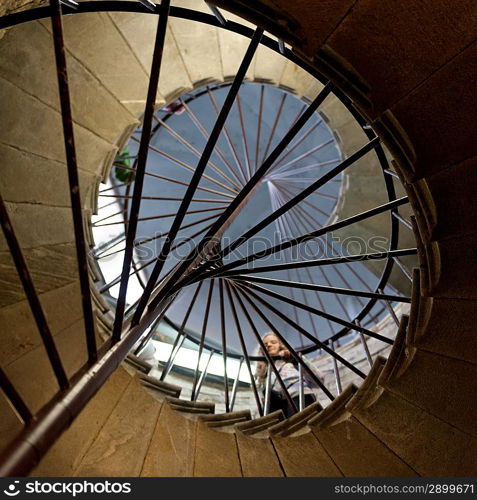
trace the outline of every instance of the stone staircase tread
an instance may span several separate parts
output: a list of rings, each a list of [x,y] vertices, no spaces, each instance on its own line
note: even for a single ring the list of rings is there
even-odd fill
[[[175,397],[179,397],[182,389],[181,387],[172,385],[172,384],[163,383],[157,379],[145,375],[139,374],[140,383],[145,387],[161,393],[165,395]]]
[[[132,359],[128,356],[124,360],[126,363],[135,368],[141,372],[147,375],[153,367],[151,365],[145,366],[145,364],[143,363],[137,362],[136,360]]]
[[[310,418],[314,417],[316,413],[321,411],[323,408],[319,402],[315,402],[307,407],[303,410],[283,421],[269,428],[270,435],[276,436],[275,435],[283,437],[291,434],[301,429],[306,426]]]
[[[267,429],[271,426],[276,424],[285,419],[285,417],[282,410],[278,410],[267,415],[253,419],[252,420],[236,424],[234,427],[244,434],[251,435],[257,432],[260,432]]]
[[[328,406],[315,416],[308,421],[308,426],[316,426],[321,428],[327,425],[332,421],[338,419],[340,415],[348,412],[345,407],[347,403],[357,391],[358,387],[353,384],[349,384],[343,392],[334,399]]]
[[[245,417],[238,417],[233,419],[229,419],[225,421],[216,421],[206,422],[206,423],[209,428],[221,428],[234,426],[235,424],[250,420]],[[199,417],[199,421],[203,420],[203,416]]]
[[[198,401],[191,401],[183,399],[175,398],[169,396],[165,398],[165,401],[170,407],[180,411],[195,413],[200,413],[198,412],[207,413],[214,413],[215,409],[215,404],[213,403]]]
[[[251,421],[251,414],[249,409],[245,410],[230,412],[214,414],[202,417],[200,420],[206,422],[226,422],[230,420],[234,420],[238,418],[244,418]]]
[[[251,415],[250,410],[246,410],[217,414],[205,415],[199,416],[198,420],[204,422],[210,428],[222,428],[234,426],[235,424],[251,420]]]
[[[386,359],[381,356],[377,356],[373,365],[366,378],[353,396],[346,405],[346,410],[352,411],[356,408],[363,406],[375,396],[375,391],[377,388],[377,382],[386,363]]]

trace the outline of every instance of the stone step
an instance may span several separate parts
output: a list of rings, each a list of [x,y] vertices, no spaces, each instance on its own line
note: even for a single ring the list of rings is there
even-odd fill
[[[202,414],[210,414],[214,413],[215,405],[214,403],[203,402],[197,401],[189,401],[187,400],[169,397],[165,399],[170,407],[175,410],[187,414],[195,415]]]
[[[57,393],[59,388],[44,347],[38,336],[35,347],[28,346],[26,352],[19,354],[18,349],[12,353],[12,361],[3,367],[6,373],[31,410],[34,414]],[[64,368],[68,377],[74,375],[84,364],[87,359],[87,353],[83,319],[81,318],[61,329],[53,337]]]
[[[131,382],[131,377],[121,368],[116,370],[75,420],[71,426],[58,440],[47,453],[40,463],[32,472],[32,476],[44,476],[71,477],[95,440]]]
[[[110,93],[126,107],[134,117],[139,116],[143,113],[148,85],[148,74],[130,48],[129,44],[110,17],[108,13],[87,13],[69,17],[67,15],[63,20],[65,43],[69,53],[81,63],[104,87]],[[41,21],[49,29],[49,21]]]
[[[144,375],[138,374],[139,378],[142,385],[147,388],[150,389],[159,394],[159,397],[169,396],[179,398],[182,388],[176,385],[171,384],[164,382],[159,379],[155,377]]]
[[[413,346],[420,349],[462,360],[472,363],[477,363],[477,349],[470,347],[475,337],[475,326],[477,319],[477,306],[475,301],[436,297],[422,297],[418,320],[410,341]],[[452,339],[449,338],[449,331],[452,331]],[[460,314],[454,314],[458,310]]]
[[[448,424],[397,395],[378,386],[377,382],[383,371],[385,360],[378,358],[361,388],[347,404],[347,409],[354,417],[419,475],[428,476],[450,475],[463,476],[475,474],[477,461],[477,441],[469,435]]]
[[[147,375],[151,370],[152,369],[152,365],[142,360],[133,354],[128,354],[124,360],[126,363],[134,367],[135,368],[140,372]]]
[[[268,429],[278,423],[284,420],[285,418],[282,410],[279,410],[262,417],[258,417],[246,422],[238,423],[234,426],[236,430],[240,431],[240,433],[247,436],[251,436],[257,434],[266,434],[268,437]]]
[[[243,477],[283,477],[284,473],[276,452],[268,435],[267,429],[276,422],[284,418],[282,410],[246,422],[240,423],[235,425],[235,432],[242,470]]]
[[[218,429],[221,431],[230,432],[234,432],[232,427],[239,423],[249,421],[251,420],[251,414],[250,410],[243,410],[241,411],[237,411],[219,414],[207,415],[202,415],[198,418],[200,422],[205,422],[209,428]]]
[[[269,428],[269,432],[271,436],[277,436],[284,437],[289,436],[297,432],[303,431],[306,427],[308,422],[311,418],[315,417],[317,413],[321,412],[323,408],[319,402],[315,402],[296,414],[281,422]]]
[[[137,378],[132,378],[127,388],[90,448],[81,461],[74,473],[75,477],[96,477],[100,476],[117,477],[136,477],[140,475],[148,448],[153,435],[162,405],[142,389]]]
[[[408,477],[413,476],[417,474],[353,417],[345,406],[358,390],[355,386],[349,385],[333,402],[307,423],[320,443],[346,477],[367,477],[371,476],[378,477]]]
[[[6,120],[0,132],[0,142],[13,148],[56,162],[65,163],[65,155],[60,113],[55,109],[41,101],[36,97],[26,92],[4,78],[0,76],[0,92],[4,97],[1,102],[0,109]],[[78,168],[88,173],[97,174],[102,171],[105,160],[115,147],[109,142],[83,126],[77,125],[74,129]],[[50,178],[41,177],[44,182],[50,182]]]
[[[218,38],[217,28],[212,26],[188,20],[176,18],[170,18],[169,24],[181,58],[186,68],[193,86],[197,86],[201,83],[216,81],[223,81],[223,77],[220,48]],[[181,0],[180,6],[197,10],[197,7],[204,8],[194,0]]]
[[[147,452],[144,459],[144,463],[140,475],[144,477],[188,477],[193,476],[195,439],[197,422],[185,417],[183,413],[174,409],[170,401],[175,401],[175,398],[166,398],[164,402]]]
[[[309,428],[298,435],[284,437],[276,436],[270,437],[284,471],[286,477],[337,477],[342,476],[341,472],[316,438]]]
[[[242,477],[242,470],[239,457],[236,437],[234,433],[219,432],[209,427],[208,422],[199,421],[197,423],[194,460],[194,477]]]
[[[57,74],[51,34],[46,25],[38,21],[19,25],[9,31],[2,41],[0,56],[0,63],[2,67],[2,77],[55,110],[59,109]],[[131,123],[132,119],[130,112],[105,88],[95,75],[90,72],[74,57],[68,57],[67,60],[72,112],[75,122],[110,143],[115,144],[125,128]],[[33,51],[31,40],[35,40]]]

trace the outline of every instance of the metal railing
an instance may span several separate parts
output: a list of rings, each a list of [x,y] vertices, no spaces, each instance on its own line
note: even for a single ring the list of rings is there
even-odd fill
[[[368,361],[371,363],[365,335],[391,345],[392,340],[365,326],[370,312],[378,300],[390,307],[391,302],[409,302],[411,298],[383,292],[395,262],[406,276],[409,274],[399,257],[416,254],[416,249],[398,249],[398,225],[409,226],[396,210],[408,202],[407,196],[396,199],[393,177],[380,142],[348,98],[282,43],[264,35],[262,28],[253,29],[226,20],[215,7],[212,10],[214,15],[169,6],[169,0],[163,0],[159,6],[148,2],[112,1],[74,2],[50,1],[50,6],[21,12],[0,19],[0,28],[51,16],[88,359],[75,375],[67,377],[3,200],[0,198],[0,221],[57,381],[59,392],[34,415],[15,388],[15,384],[0,370],[1,387],[8,400],[16,410],[25,428],[3,452],[0,460],[0,475],[26,475],[100,388],[138,341],[146,334],[148,338],[154,333],[154,325],[167,315],[167,310],[186,286],[195,286],[195,296],[208,286],[207,306],[199,340],[184,331],[194,304],[194,297],[179,327],[170,357],[161,376],[166,377],[185,338],[195,338],[200,350],[193,379],[192,400],[198,399],[209,364],[200,374],[199,363],[206,350],[209,362],[214,355],[223,356],[225,405],[231,411],[237,394],[239,375],[229,390],[226,364],[230,356],[245,362],[260,415],[266,413],[256,384],[251,362],[261,360],[268,363],[290,404],[298,410],[263,343],[257,318],[285,344],[302,373],[306,372],[331,400],[335,396],[309,368],[301,356],[319,348],[331,356],[335,367],[339,362],[364,379],[365,374],[336,352],[334,342],[351,332],[359,333]],[[120,284],[111,336],[97,347],[69,91],[67,62],[62,30],[62,15],[88,12],[115,11],[146,13],[159,16],[139,149],[131,182],[132,193],[123,196],[129,204],[124,212],[125,247],[121,274],[114,282]],[[170,16],[201,22],[237,33],[251,40],[180,201],[178,208],[140,299],[127,309],[126,296],[132,267],[138,269],[133,257],[145,175],[155,114],[154,104],[160,75],[165,36]],[[203,186],[199,186],[259,44],[281,53],[324,83],[323,89],[307,106],[276,145],[269,148],[253,172],[248,162],[241,170],[227,173],[229,202],[214,209],[221,212],[204,219],[213,221],[200,234],[201,238],[193,250],[166,274],[163,268],[184,225],[184,217]],[[286,153],[286,149],[331,93],[339,97],[360,125],[369,142],[304,189],[281,191],[281,201],[271,215],[266,216],[222,249],[218,243],[223,232],[239,213],[258,185]],[[222,260],[264,228],[290,213],[300,214],[300,205],[306,198],[367,154],[374,152],[379,157],[390,201],[382,205],[317,229],[313,227],[313,218],[301,217],[301,233],[259,253],[253,253],[224,265]],[[383,213],[390,213],[391,237],[388,251],[253,267],[248,266],[264,256],[279,253],[327,233]],[[384,259],[387,262],[375,290],[361,291],[257,276],[279,270],[309,269],[327,265]],[[354,318],[345,319],[260,285],[283,287],[369,299]],[[270,297],[340,326],[340,330],[322,341],[270,302]],[[207,325],[214,287],[220,292],[221,347],[218,349],[206,343]],[[310,343],[304,348],[293,348],[277,326],[276,319],[288,325]],[[227,351],[228,330],[232,324],[239,338],[243,353],[237,356]],[[253,333],[265,356],[250,356],[244,335],[244,329]],[[338,369],[335,370],[338,393],[341,389]],[[113,285],[107,284],[101,290],[104,293]],[[232,317],[226,318],[226,303]],[[108,251],[108,244],[100,250],[103,253]]]

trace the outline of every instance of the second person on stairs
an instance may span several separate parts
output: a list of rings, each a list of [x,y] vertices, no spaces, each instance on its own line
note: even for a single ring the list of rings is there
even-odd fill
[[[273,357],[278,374],[287,390],[289,395],[298,410],[300,406],[300,375],[298,363],[296,361],[277,336],[273,333],[267,333],[262,338],[263,343],[269,355]],[[270,380],[270,392],[268,407],[268,414],[281,409],[287,418],[294,414],[295,410],[289,401],[276,375],[274,370],[270,368],[266,361],[261,361],[257,363],[256,374],[257,381],[262,393],[262,400],[265,407],[266,403],[265,398],[268,370],[271,369]],[[307,373],[307,369],[302,369],[302,378],[304,402],[303,408],[317,401],[313,389],[315,385],[311,378]],[[318,378],[323,379],[314,366],[302,359]],[[263,356],[262,348],[258,348],[258,355]]]

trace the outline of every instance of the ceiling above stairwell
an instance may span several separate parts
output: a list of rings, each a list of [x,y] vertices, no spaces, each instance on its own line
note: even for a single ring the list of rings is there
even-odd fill
[[[258,82],[243,83],[204,175],[193,198],[174,246],[160,276],[165,275],[193,250],[206,231],[277,145],[308,104],[287,90]],[[136,240],[134,273],[130,279],[128,303],[136,301],[148,280],[184,194],[229,89],[229,84],[213,84],[187,93],[155,112],[154,131],[151,139]],[[329,113],[314,113],[297,136],[287,147],[264,178],[259,183],[221,237],[221,248],[225,247],[340,164],[344,158],[336,134],[329,128]],[[166,314],[167,319],[179,329],[186,316],[185,331],[198,340],[205,331],[205,342],[210,347],[220,347],[221,339],[222,306],[228,324],[227,347],[231,353],[241,353],[240,338],[233,320],[235,308],[249,354],[256,350],[257,340],[241,308],[236,304],[232,307],[228,296],[215,279],[183,288]],[[124,214],[128,213],[141,131],[139,127],[112,169],[109,184],[102,189],[99,214],[94,219],[95,240],[98,244],[101,268],[108,284],[120,274],[123,256]],[[222,263],[226,264],[327,225],[339,219],[338,209],[342,208],[349,178],[340,172],[288,212],[265,227],[244,244],[225,257]],[[258,277],[358,290],[374,290],[378,284],[380,272],[376,274],[361,262],[330,266],[258,273]],[[345,232],[337,231],[303,245],[259,259],[254,265],[266,266],[382,250],[379,242],[358,241],[349,229]],[[347,321],[352,321],[366,303],[366,298],[278,286],[271,284],[268,288],[274,292]],[[324,340],[338,332],[341,325],[272,297],[267,297],[268,302],[315,337]],[[299,348],[310,344],[294,327],[268,313],[273,324],[293,346]],[[271,328],[250,308],[250,313],[260,335]],[[382,181],[374,187],[377,196],[386,197],[385,186]],[[105,292],[117,297],[119,285],[115,284]],[[381,237],[385,239],[388,223],[381,222]],[[382,306],[374,311],[380,317],[387,312]],[[377,164],[375,176],[382,175]],[[118,203],[110,204],[116,195]],[[189,310],[192,299],[195,305]]]

